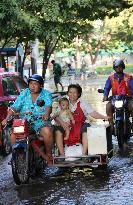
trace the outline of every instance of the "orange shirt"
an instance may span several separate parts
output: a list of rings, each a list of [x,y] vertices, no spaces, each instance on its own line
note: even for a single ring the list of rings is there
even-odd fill
[[[131,78],[132,77],[128,74],[125,74],[124,72],[124,77],[119,84],[118,78],[116,78],[115,79],[114,74],[109,77],[111,82],[112,94],[113,95],[126,95],[131,96],[130,88],[129,83],[129,82]]]

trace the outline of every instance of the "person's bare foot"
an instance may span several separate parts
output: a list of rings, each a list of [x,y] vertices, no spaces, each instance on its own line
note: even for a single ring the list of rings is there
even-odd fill
[[[48,165],[52,165],[53,163],[53,159],[52,155],[48,154],[47,155],[48,159],[47,163],[48,161]]]

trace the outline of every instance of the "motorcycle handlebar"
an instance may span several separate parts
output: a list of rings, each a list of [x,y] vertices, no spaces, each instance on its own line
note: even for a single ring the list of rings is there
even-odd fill
[[[114,96],[110,96],[107,98],[108,99],[104,101],[110,101],[114,99],[117,100],[128,100],[132,98],[128,96],[122,96],[124,95],[118,96],[120,95],[116,95]]]
[[[25,115],[30,115],[31,119],[35,120],[42,119],[43,115],[40,115],[36,116],[32,114],[34,113],[30,112],[22,112],[20,113],[14,113],[11,119],[10,120],[14,119],[16,116]],[[52,120],[50,117],[48,120],[52,121]]]
[[[104,93],[104,91],[105,90],[101,89],[96,90],[99,92],[97,93]]]
[[[130,97],[126,95],[115,95],[116,99],[118,96],[118,98],[122,98],[127,100],[131,98],[132,97]],[[110,96],[105,100],[103,101],[111,101],[114,96]],[[104,90],[100,88],[96,91],[98,91],[98,93],[104,93]]]
[[[28,114],[32,115],[32,112],[22,112],[20,113],[16,113],[12,114],[15,116],[24,115],[30,115]]]
[[[19,113],[15,113],[11,116],[10,116],[5,125],[3,125],[3,129],[7,127],[6,126],[10,125],[11,123],[12,125],[13,120],[17,117],[15,116],[26,115],[30,115],[31,117],[31,119],[35,120],[42,119],[42,115],[38,116],[36,116],[32,115],[32,112],[23,112]],[[47,119],[50,120],[51,122],[51,119]]]

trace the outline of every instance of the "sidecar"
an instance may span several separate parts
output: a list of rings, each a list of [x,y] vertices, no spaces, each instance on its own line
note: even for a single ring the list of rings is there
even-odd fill
[[[53,155],[53,165],[50,166],[61,167],[87,167],[85,166],[92,167],[106,167],[109,162],[113,156],[113,148],[112,139],[111,130],[110,126],[105,127],[103,126],[98,127],[96,126],[91,126],[91,128],[86,132],[90,132],[90,135],[88,135],[88,154],[84,156],[82,154],[82,145],[79,143],[75,145],[71,146],[69,146],[65,145],[65,157],[62,157],[58,156],[58,151],[56,147],[55,147]]]

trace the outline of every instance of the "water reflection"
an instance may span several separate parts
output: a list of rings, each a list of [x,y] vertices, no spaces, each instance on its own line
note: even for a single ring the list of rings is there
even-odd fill
[[[109,175],[110,177],[109,171],[103,172],[105,171],[98,170],[100,171],[93,171],[92,173],[92,170],[88,168],[83,168],[85,169],[71,169],[71,172],[64,172],[62,176],[61,172],[60,170],[60,175],[55,177],[51,177],[42,183],[38,182],[34,182],[36,185],[33,190],[33,185],[26,187],[19,187],[17,191],[18,191],[18,197],[22,199],[25,204],[35,204],[35,200],[37,205],[38,201],[39,203],[40,204],[83,204],[82,198],[85,197],[86,193],[91,192],[107,189],[105,188],[109,182]],[[36,197],[31,198],[31,193],[33,197],[34,193]],[[25,202],[25,198],[29,199],[29,201]],[[38,198],[37,194],[35,193],[40,193]]]
[[[105,204],[111,205],[114,204],[132,204],[132,199],[131,197],[132,191],[131,189],[133,185],[131,178],[132,178],[133,165],[132,167],[129,161],[131,160],[123,160],[122,167],[121,164],[120,159],[118,159],[118,165],[114,172],[114,170],[110,168],[106,171],[99,170],[95,171],[91,171],[89,168],[78,170],[75,169],[71,170],[71,175],[69,172],[59,176],[60,177],[52,177],[42,182],[38,180],[28,186],[18,187],[17,192],[18,190],[18,196],[24,204],[47,204],[45,205],[53,204],[57,205],[72,204],[76,205],[81,204],[100,204],[98,205]],[[127,198],[130,196],[131,201]]]

